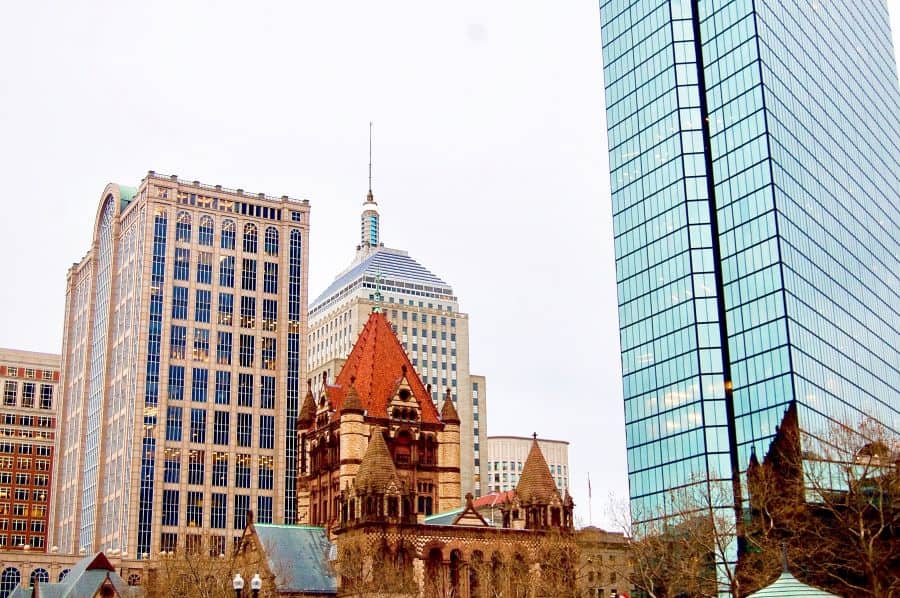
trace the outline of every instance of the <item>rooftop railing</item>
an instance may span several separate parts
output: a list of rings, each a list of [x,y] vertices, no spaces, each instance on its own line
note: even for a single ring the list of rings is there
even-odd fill
[[[224,187],[221,185],[211,185],[202,183],[196,180],[190,181],[178,178],[178,175],[166,175],[150,170],[147,175],[147,177],[171,182],[175,182],[181,185],[190,186],[200,189],[216,192],[222,192],[245,197],[249,199],[262,199],[275,202],[288,201],[309,205],[309,199],[302,200],[283,195],[279,197],[267,195],[264,193],[250,193],[241,188],[233,189]]]

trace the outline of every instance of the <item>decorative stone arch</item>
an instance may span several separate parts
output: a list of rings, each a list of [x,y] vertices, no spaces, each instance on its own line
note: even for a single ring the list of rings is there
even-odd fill
[[[459,552],[460,556],[464,560],[468,560],[470,549],[470,547],[465,544],[459,539],[455,538],[444,544],[443,550],[445,558],[445,560],[448,560],[451,552],[455,550]]]
[[[442,560],[444,559],[444,553],[445,543],[436,539],[432,539],[423,545],[416,556],[424,561],[432,550],[436,549],[440,551]]]

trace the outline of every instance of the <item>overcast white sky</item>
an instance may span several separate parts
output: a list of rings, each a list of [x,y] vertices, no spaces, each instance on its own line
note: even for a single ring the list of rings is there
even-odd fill
[[[234,188],[311,200],[310,298],[314,298],[351,259],[358,236],[358,213],[366,191],[368,121],[375,121],[375,195],[382,209],[384,243],[405,250],[452,285],[471,318],[471,369],[488,377],[488,433],[542,436],[569,441],[573,491],[582,521],[588,520],[586,478],[592,474],[594,523],[606,524],[603,508],[608,493],[627,494],[598,1],[390,1],[373,2],[20,2],[0,20],[0,170],[3,186],[0,244],[4,274],[0,295],[0,346],[60,352],[66,269],[87,251],[100,193],[109,181],[135,186],[148,169]],[[896,24],[900,2],[888,1]]]

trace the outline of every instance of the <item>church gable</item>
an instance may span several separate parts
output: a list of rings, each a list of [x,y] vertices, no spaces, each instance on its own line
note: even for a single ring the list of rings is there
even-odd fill
[[[420,380],[402,346],[383,314],[373,312],[369,318],[333,385],[326,386],[330,407],[339,412],[351,385],[355,388],[362,405],[368,416],[382,418],[393,417],[395,407],[398,415],[414,416],[423,423],[440,423],[440,418],[429,392]]]

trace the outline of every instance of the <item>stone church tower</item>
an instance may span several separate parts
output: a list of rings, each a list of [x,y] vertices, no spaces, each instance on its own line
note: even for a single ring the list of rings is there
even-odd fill
[[[351,508],[355,515],[365,513],[412,523],[431,514],[460,507],[460,420],[451,400],[447,397],[439,414],[431,399],[431,390],[422,384],[399,341],[383,314],[374,311],[370,316],[340,372],[334,381],[323,380],[323,390],[317,398],[308,390],[298,418],[299,471],[298,476],[298,523],[334,527]]]

